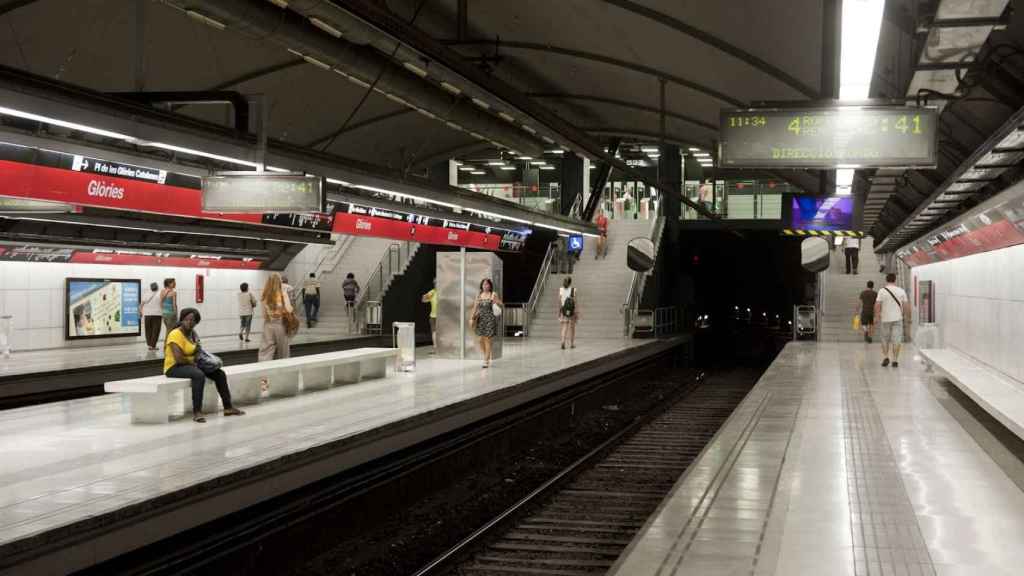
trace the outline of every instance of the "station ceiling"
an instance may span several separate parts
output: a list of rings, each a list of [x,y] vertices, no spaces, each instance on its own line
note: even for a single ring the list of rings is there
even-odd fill
[[[720,108],[762,100],[806,99],[819,94],[823,12],[820,0],[702,2],[602,0],[530,0],[511,2],[465,2],[460,30],[460,0],[392,0],[386,4],[393,13],[575,126],[601,139],[614,135],[656,138],[659,132],[660,78],[666,79],[667,132],[673,140],[712,147]],[[264,94],[268,99],[270,137],[396,169],[408,169],[462,150],[489,144],[302,59],[265,35],[231,22],[222,30],[185,12],[189,7],[204,15],[203,2],[108,0],[9,0],[0,4],[0,45],[0,64],[105,92],[235,90],[245,94]],[[320,15],[325,22],[343,28],[336,1],[290,1],[288,10]],[[225,107],[186,106],[178,112],[229,125],[232,119]],[[237,6],[241,16],[275,6],[267,0],[217,3]],[[346,33],[338,42],[385,48],[380,39]],[[466,97],[451,96],[451,106],[473,106]],[[322,30],[309,25],[309,35],[324,35]],[[417,81],[437,85],[430,76]]]

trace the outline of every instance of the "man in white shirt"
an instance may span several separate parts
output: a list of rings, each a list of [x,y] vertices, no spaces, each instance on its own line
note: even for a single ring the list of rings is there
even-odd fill
[[[896,274],[891,273],[886,275],[886,286],[879,290],[875,303],[875,317],[876,326],[880,326],[884,359],[882,363],[883,368],[890,365],[890,347],[892,352],[892,366],[897,367],[904,331],[904,320],[910,318],[910,304],[906,292],[896,284]]]
[[[844,248],[846,274],[858,274],[860,239],[855,237],[846,237],[843,244]]]

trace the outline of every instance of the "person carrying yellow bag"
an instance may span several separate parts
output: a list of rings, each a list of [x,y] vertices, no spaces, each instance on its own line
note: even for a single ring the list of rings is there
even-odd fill
[[[864,335],[864,339],[866,343],[872,343],[872,334],[874,322],[874,307],[878,294],[874,289],[874,285],[873,281],[868,281],[866,289],[859,294],[857,306],[853,320],[853,331],[863,331]]]

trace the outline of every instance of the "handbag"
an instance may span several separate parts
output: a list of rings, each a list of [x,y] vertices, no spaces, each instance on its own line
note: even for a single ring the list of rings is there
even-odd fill
[[[852,321],[852,327],[854,331],[859,331],[861,328],[861,318],[859,314],[855,314]]]
[[[297,317],[293,311],[285,311],[282,315],[282,321],[287,336],[291,337],[298,333],[300,323]]]
[[[195,361],[196,367],[200,369],[205,375],[216,371],[223,367],[223,360],[218,356],[205,350],[203,347],[197,347],[197,351],[195,357]]]
[[[501,315],[502,311],[502,308],[496,303],[492,302],[492,311],[493,315],[497,317]]]

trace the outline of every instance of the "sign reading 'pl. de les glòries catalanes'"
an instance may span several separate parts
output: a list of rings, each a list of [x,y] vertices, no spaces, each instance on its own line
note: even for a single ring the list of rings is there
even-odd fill
[[[937,111],[933,108],[889,106],[836,106],[822,107],[723,110],[720,117],[720,165],[724,167],[745,168],[817,168],[821,169],[881,167],[934,167],[937,162]]]

